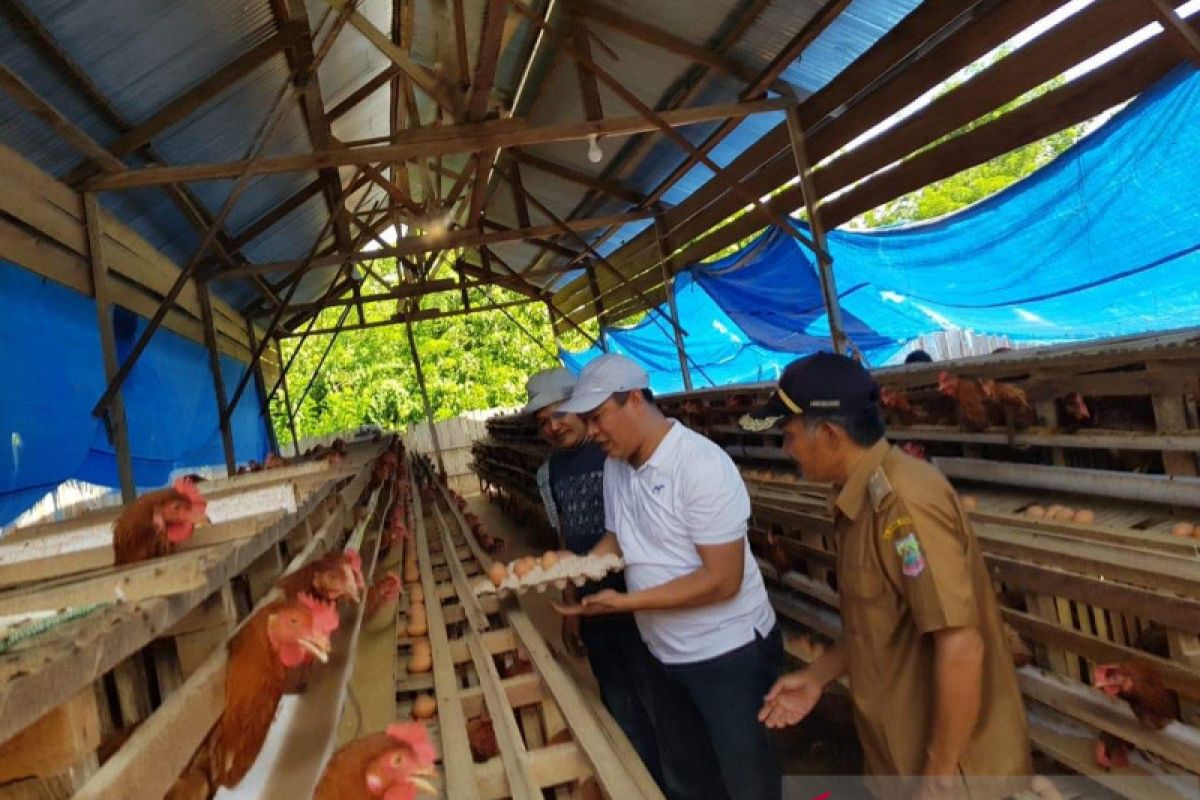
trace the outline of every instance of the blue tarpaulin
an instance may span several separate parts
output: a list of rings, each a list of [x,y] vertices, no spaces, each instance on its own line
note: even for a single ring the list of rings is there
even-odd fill
[[[1193,326],[1200,323],[1200,132],[1200,72],[1182,65],[1046,167],[983,202],[934,222],[871,232],[832,231],[828,239],[846,332],[873,365],[884,363],[912,339],[940,330],[962,329],[1009,338],[1015,342],[1063,342]],[[785,233],[771,227],[739,252],[714,263],[693,265],[677,277],[676,299],[696,387],[769,379],[796,356],[831,347],[813,254]],[[604,330],[611,350],[633,356],[649,370],[656,392],[678,391],[682,383],[667,311],[662,305],[634,328]],[[578,369],[601,351],[562,352],[568,367]]]
[[[112,487],[118,484],[115,456],[104,422],[90,413],[106,385],[93,299],[6,262],[0,262],[0,407],[0,429],[5,441],[0,444],[0,525],[10,521],[60,483],[71,478]],[[173,469],[223,462],[215,398],[205,348],[165,329],[158,330],[123,387],[136,484],[144,487],[164,485]],[[232,420],[237,460],[262,459],[270,446],[258,396],[252,383],[241,399]],[[147,322],[123,308],[113,308],[119,357],[123,358]],[[231,394],[246,365],[224,355],[220,363],[227,391]]]

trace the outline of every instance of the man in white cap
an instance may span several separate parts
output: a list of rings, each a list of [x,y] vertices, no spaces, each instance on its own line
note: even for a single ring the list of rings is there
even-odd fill
[[[522,412],[535,416],[541,436],[554,449],[549,459],[538,469],[537,480],[548,517],[560,536],[561,547],[577,554],[587,554],[604,535],[603,484],[604,452],[588,438],[585,424],[577,415],[558,412],[560,405],[569,395],[577,379],[569,370],[562,368],[539,372],[527,380],[528,402]],[[651,678],[654,661],[642,639],[631,614],[582,620],[578,617],[564,618],[563,645],[576,656],[586,654],[604,703],[654,777],[661,783],[657,742],[651,718]],[[624,578],[616,573],[601,581],[588,583],[578,589],[570,584],[564,594],[571,603],[603,590],[625,591]]]
[[[783,659],[781,635],[746,535],[750,504],[742,478],[729,456],[717,444],[662,415],[653,402],[646,372],[625,356],[606,354],[590,362],[582,371],[569,399],[557,411],[582,415],[593,441],[608,455],[604,468],[605,535],[591,552],[622,554],[628,591],[604,590],[558,609],[564,614],[585,616],[632,612],[655,660],[654,716],[666,794],[672,798],[780,798],[781,774],[770,736],[756,718],[763,698],[779,674]]]

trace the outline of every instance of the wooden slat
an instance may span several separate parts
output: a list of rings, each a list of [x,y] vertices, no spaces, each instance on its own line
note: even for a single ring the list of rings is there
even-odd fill
[[[135,169],[117,175],[97,177],[87,182],[86,187],[93,190],[112,190],[249,175],[302,171],[327,167],[387,162],[468,152],[482,152],[500,147],[524,146],[553,142],[582,140],[593,134],[612,137],[659,129],[639,115],[590,121],[562,123],[540,127],[530,127],[522,120],[509,119],[454,126],[410,129],[399,134],[395,144],[332,149],[308,154],[222,163]],[[664,112],[660,115],[670,126],[681,127],[718,119],[737,118],[784,109],[790,100],[769,99],[749,102],[706,106]]]

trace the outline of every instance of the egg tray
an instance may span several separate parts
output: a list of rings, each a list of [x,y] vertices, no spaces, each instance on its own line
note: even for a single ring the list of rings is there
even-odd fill
[[[590,581],[602,580],[608,573],[622,571],[625,565],[622,559],[615,555],[598,556],[578,556],[562,559],[549,569],[543,568],[539,563],[519,579],[511,570],[511,563],[505,581],[497,587],[488,576],[476,582],[473,590],[477,596],[496,595],[502,598],[514,594],[523,595],[530,591],[542,593],[551,588],[562,590],[571,582],[579,588]]]

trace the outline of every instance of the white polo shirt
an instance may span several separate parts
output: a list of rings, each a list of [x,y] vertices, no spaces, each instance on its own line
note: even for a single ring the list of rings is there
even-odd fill
[[[616,535],[626,563],[625,576],[630,592],[653,587],[691,573],[703,565],[695,546],[724,544],[740,539],[744,544],[744,574],[738,594],[725,601],[697,608],[635,612],[640,633],[653,654],[663,663],[674,664],[696,662],[724,654],[753,641],[756,632],[766,637],[775,625],[775,613],[770,606],[760,570],[750,551],[746,535],[750,504],[746,488],[730,456],[714,442],[675,422],[647,462],[635,470],[628,462],[608,459],[604,469],[605,527]]]

